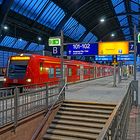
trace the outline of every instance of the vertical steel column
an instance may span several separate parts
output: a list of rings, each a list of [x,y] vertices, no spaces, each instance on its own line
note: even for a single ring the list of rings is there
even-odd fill
[[[134,79],[136,82],[136,59],[137,47],[136,38],[137,40],[136,29],[136,25],[134,25]]]
[[[116,84],[116,57],[115,54],[113,59],[115,60],[113,60],[114,66],[114,72],[113,76],[114,78],[113,83],[113,87],[114,87],[118,86]]]
[[[63,60],[64,52],[64,35],[62,29],[61,31],[61,46],[60,50],[61,56],[61,76],[60,87],[60,91],[62,89],[65,84],[65,80],[64,71],[64,58]],[[63,97],[65,97],[65,94],[64,96],[65,92],[64,91]]]

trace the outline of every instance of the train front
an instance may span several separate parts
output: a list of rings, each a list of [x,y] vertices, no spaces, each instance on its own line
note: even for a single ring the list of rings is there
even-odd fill
[[[29,56],[25,56],[21,55],[19,56],[13,56],[9,58],[8,65],[6,73],[4,80],[4,86],[7,87],[12,86],[25,85],[31,83],[32,83],[31,78],[30,72],[29,70],[29,66],[30,68],[29,64],[31,57]]]

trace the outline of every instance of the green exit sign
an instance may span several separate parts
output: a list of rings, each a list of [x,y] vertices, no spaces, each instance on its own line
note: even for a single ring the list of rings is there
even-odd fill
[[[61,38],[57,37],[59,38],[50,37],[52,38],[49,38],[49,46],[61,46]]]
[[[138,43],[140,43],[140,32],[138,35]]]

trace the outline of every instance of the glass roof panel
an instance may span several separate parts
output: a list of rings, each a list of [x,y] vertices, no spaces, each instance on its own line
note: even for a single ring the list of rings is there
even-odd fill
[[[71,17],[66,23],[63,28],[64,34],[69,37],[78,41],[82,35],[83,35],[86,30],[85,27],[84,28],[81,24],[77,23],[79,22],[77,21],[73,18]]]
[[[123,28],[123,32],[126,36],[126,34],[130,34],[130,32],[129,28],[125,28],[124,30]]]
[[[17,39],[9,36],[5,36],[1,43],[0,44],[1,46],[12,47],[14,45],[17,40]]]
[[[6,67],[7,66],[8,58],[11,56],[16,54],[17,53],[3,51],[0,51],[0,67]]]
[[[52,29],[55,29],[56,27],[64,17],[65,15],[64,11],[62,9],[52,2],[50,2],[44,12],[37,21],[42,24],[47,26]]]
[[[25,45],[26,47],[27,41],[20,39],[18,39],[14,45],[13,48],[24,49]]]
[[[57,25],[58,25],[65,15],[64,11],[58,6],[53,2],[52,2],[49,0],[15,0],[15,1],[12,6],[11,9],[16,12],[29,18],[30,19],[34,20],[52,29],[55,29]]]
[[[132,10],[136,12],[140,11],[139,10],[139,5],[131,1],[131,10]],[[139,0],[135,1],[138,2],[138,1]]]
[[[117,14],[120,13],[125,12],[125,6],[123,1],[122,3],[121,3],[115,7],[115,11]],[[114,6],[115,6],[115,5],[114,4]]]
[[[39,45],[35,43],[31,43],[27,49],[27,50],[34,51],[38,46]]]
[[[133,24],[138,25],[139,23],[139,16],[137,15],[132,15],[132,18]]]
[[[0,0],[0,4],[2,4],[3,0]]]
[[[36,51],[40,51],[44,50],[45,45],[41,45],[39,43],[35,50]]]
[[[44,7],[46,3],[47,4],[49,1],[50,0],[15,0],[11,8],[11,10],[12,10],[16,12],[29,18],[34,20],[38,15]]]

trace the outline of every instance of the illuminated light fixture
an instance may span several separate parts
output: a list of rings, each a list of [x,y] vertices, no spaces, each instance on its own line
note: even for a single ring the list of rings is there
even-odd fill
[[[5,24],[3,28],[5,29],[3,30],[8,30],[8,26],[6,25]]]
[[[100,20],[101,23],[105,22],[105,20],[106,19],[102,18]]]
[[[20,54],[20,56],[23,56],[23,54]]]
[[[114,37],[116,35],[113,33],[112,32],[111,37]]]
[[[43,39],[40,37],[38,37],[38,40],[41,41]]]
[[[19,38],[19,41],[22,41],[22,38]]]
[[[30,79],[25,80],[28,82],[29,82],[33,81]]]
[[[30,60],[30,57],[26,56],[22,57],[24,56],[19,57],[21,56],[15,56],[10,58],[12,59],[10,60]]]
[[[4,78],[4,82],[8,81],[6,80],[8,79]]]

